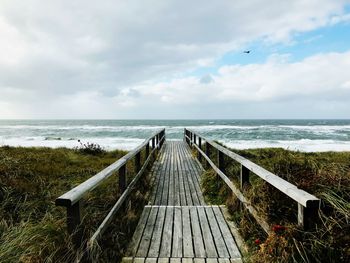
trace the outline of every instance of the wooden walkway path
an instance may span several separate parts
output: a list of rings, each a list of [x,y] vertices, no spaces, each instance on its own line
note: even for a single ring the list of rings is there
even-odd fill
[[[234,239],[224,218],[223,213],[220,207],[206,205],[201,191],[199,182],[202,169],[200,164],[193,158],[187,145],[181,141],[167,141],[162,148],[159,158],[155,163],[152,170],[155,182],[150,202],[144,209],[128,250],[123,262],[205,262],[241,262],[241,255]]]

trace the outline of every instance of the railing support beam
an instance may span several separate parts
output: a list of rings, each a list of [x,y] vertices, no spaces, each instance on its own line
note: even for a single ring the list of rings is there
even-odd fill
[[[242,190],[246,185],[249,185],[249,178],[250,170],[244,166],[242,165],[241,164],[240,177],[240,186]]]
[[[198,145],[201,150],[202,148],[202,138],[200,137],[198,137]],[[198,156],[197,154],[199,162],[203,161],[202,160],[202,156],[200,152],[198,150]]]
[[[72,235],[72,241],[74,245],[75,249],[76,249],[80,248],[83,238],[83,230],[81,226],[81,221],[82,217],[81,212],[81,201],[78,201],[78,202],[74,204],[71,206],[67,206],[67,225],[68,233]]]
[[[304,205],[298,204],[298,225],[304,230],[310,230],[314,228],[319,218],[318,213],[320,206],[320,200],[313,200],[315,201],[311,201],[307,202],[307,206],[306,207],[302,206]]]

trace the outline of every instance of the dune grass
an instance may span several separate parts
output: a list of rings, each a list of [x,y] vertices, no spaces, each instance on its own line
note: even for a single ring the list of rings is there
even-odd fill
[[[233,219],[239,227],[240,231],[250,248],[250,252],[247,258],[249,262],[350,262],[350,152],[305,153],[273,148],[266,149],[238,150],[234,151],[308,192],[322,199],[322,208],[320,212],[320,219],[315,230],[309,232],[303,231],[296,226],[297,207],[296,203],[255,175],[250,176],[251,186],[244,189],[244,193],[262,216],[266,219],[275,230],[273,234],[268,236],[258,226],[254,219],[240,205],[238,200],[232,194],[226,185],[216,175],[211,169],[203,175],[202,184],[207,201],[216,204],[227,204]],[[240,166],[225,158],[225,172],[237,186]]]
[[[84,181],[124,155],[124,151],[116,151],[106,152],[97,147],[97,151],[90,151],[81,147],[77,149],[26,148],[5,146],[0,148],[0,256],[1,262],[72,262],[76,256],[71,241],[71,237],[66,233],[65,208],[55,206],[54,202],[57,197]],[[144,187],[138,187],[128,204],[130,209],[126,212],[119,215],[113,222],[100,244],[100,248],[95,255],[99,262],[110,262],[111,257],[117,262],[125,249],[135,226],[146,196],[148,183],[148,177],[142,177],[140,184]],[[119,196],[117,176],[113,176],[89,194],[84,200],[84,212],[85,238],[89,237],[106,215]],[[133,171],[132,162],[128,166],[128,170]],[[129,172],[129,181],[133,177],[133,173]]]

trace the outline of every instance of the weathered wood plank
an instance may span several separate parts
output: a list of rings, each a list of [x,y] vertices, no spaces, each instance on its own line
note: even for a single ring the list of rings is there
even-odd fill
[[[171,255],[171,251],[172,245],[171,247],[172,242],[173,228],[173,223],[174,207],[167,207],[166,212],[166,216],[163,230],[163,234],[162,239],[160,253],[160,257],[170,257]]]
[[[163,228],[164,223],[165,219],[166,212],[166,208],[165,206],[161,206],[158,210],[158,213],[155,225],[155,229],[154,229],[152,238],[151,243],[148,254],[148,257],[155,257],[155,258],[159,257],[160,244],[161,244]]]
[[[145,262],[145,258],[134,258],[133,262],[136,263],[144,263]]]
[[[172,257],[183,257],[182,248],[182,241],[183,237],[182,230],[182,214],[181,207],[175,207],[174,210],[174,224],[172,246]]]
[[[143,212],[142,213],[138,224],[135,230],[131,243],[129,244],[129,248],[127,252],[127,255],[130,256],[134,256],[136,253],[140,242],[146,225],[151,209],[144,208]]]
[[[224,238],[225,243],[231,258],[241,258],[241,255],[232,235],[232,234],[229,229],[221,211],[219,207],[215,206],[213,206],[213,211],[214,213],[219,226],[222,234]]]
[[[152,237],[155,224],[157,216],[158,211],[158,207],[153,206],[151,209],[149,217],[144,230],[140,244],[138,250],[136,254],[137,257],[147,257],[148,253],[148,251]]]
[[[202,231],[205,248],[206,254],[206,256],[210,258],[214,258],[218,257],[215,246],[213,238],[206,215],[205,211],[203,207],[198,206],[197,209],[199,217],[201,229]]]
[[[219,257],[224,258],[229,258],[230,256],[229,252],[228,251],[220,229],[216,220],[215,216],[213,212],[213,208],[211,207],[206,207],[205,209],[208,219],[211,230],[217,250]]]
[[[195,256],[197,257],[204,258],[206,255],[203,241],[203,237],[201,232],[199,220],[196,207],[191,207],[190,210],[190,214],[192,230],[193,238],[193,244],[195,252]]]
[[[183,251],[184,257],[191,257],[191,258],[195,256],[194,252],[192,234],[191,228],[191,224],[189,208],[188,206],[184,206],[183,208],[182,206],[182,214],[183,226],[182,224],[183,230]]]

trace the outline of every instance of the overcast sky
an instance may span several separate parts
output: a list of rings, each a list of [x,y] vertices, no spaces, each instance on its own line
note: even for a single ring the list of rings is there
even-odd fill
[[[88,0],[0,0],[0,118],[136,118],[141,119],[166,118],[350,118],[350,2],[340,0],[293,0],[289,1],[273,0],[244,0],[240,1],[224,0],[209,1],[155,0],[144,1]],[[252,50],[248,55],[244,50]]]

